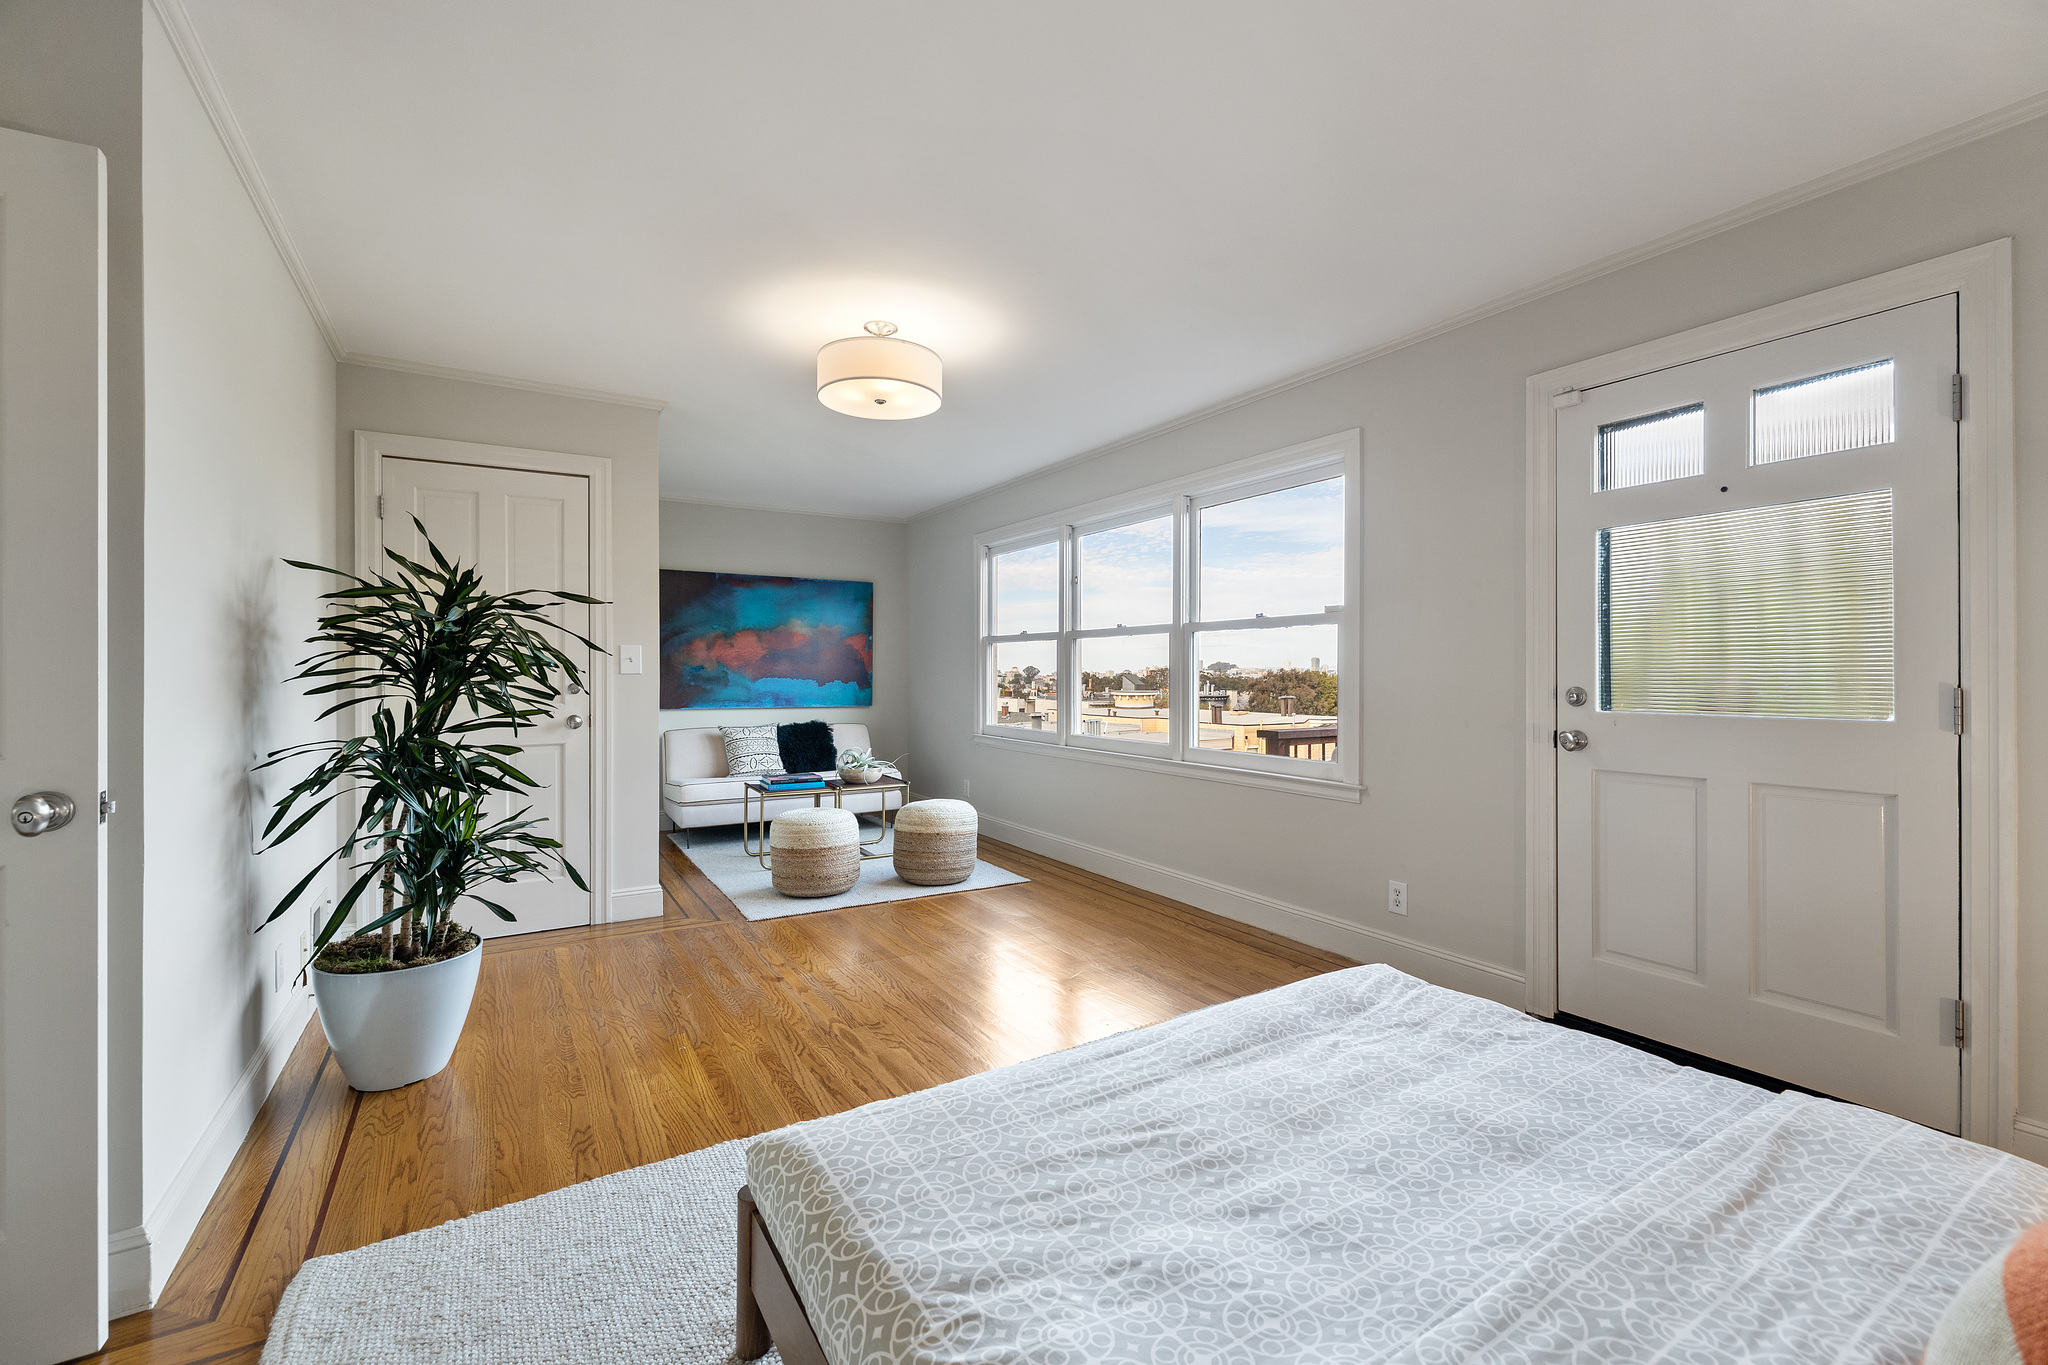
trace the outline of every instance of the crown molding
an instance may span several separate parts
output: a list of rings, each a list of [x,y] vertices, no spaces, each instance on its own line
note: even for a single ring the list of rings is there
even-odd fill
[[[279,210],[181,0],[150,0],[150,7],[157,16],[256,211],[331,354],[340,361],[346,350],[305,262],[288,233]]]
[[[665,503],[674,503],[773,513],[868,521],[888,524],[903,525],[912,520],[912,516],[822,510],[740,501],[715,499],[663,494],[658,501]]]
[[[2048,114],[2048,90],[1631,248],[1610,255],[1451,316],[1429,326],[1172,419],[909,516],[911,522],[938,515],[1198,423],[1410,347],[1484,319],[1618,271]]]
[[[660,411],[668,406],[668,400],[597,389],[515,377],[346,350],[336,356],[338,363],[527,391],[568,398]]]

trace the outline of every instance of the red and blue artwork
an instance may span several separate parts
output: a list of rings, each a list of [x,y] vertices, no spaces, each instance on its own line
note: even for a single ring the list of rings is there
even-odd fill
[[[665,570],[661,572],[661,709],[866,707],[872,704],[872,582]]]

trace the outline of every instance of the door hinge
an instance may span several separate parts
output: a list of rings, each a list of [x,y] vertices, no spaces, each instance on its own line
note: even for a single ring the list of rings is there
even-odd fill
[[[1957,686],[1952,689],[1952,723],[1954,733],[1960,736],[1965,732],[1966,718],[1966,704],[1965,689],[1961,686]]]
[[[385,497],[381,492],[377,496],[377,518],[382,521],[385,517]]]
[[[1952,376],[1952,421],[1959,422],[1963,419],[1963,376],[1958,373]]]
[[[1967,1003],[1958,999],[1946,999],[1941,1002],[1948,1014],[1949,1030],[1953,1046],[1959,1048],[1966,1046],[1967,1038]]]

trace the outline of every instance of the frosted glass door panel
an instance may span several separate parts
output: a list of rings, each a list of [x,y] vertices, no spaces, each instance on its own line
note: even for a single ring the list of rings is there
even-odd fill
[[[1891,489],[1606,529],[1600,535],[1601,708],[1605,710],[1889,721],[1894,708],[1893,501]]]
[[[1887,360],[1756,391],[1754,395],[1751,464],[1760,465],[1887,444],[1894,440],[1896,427],[1894,362]]]
[[[1704,404],[1696,404],[1601,426],[1599,430],[1599,488],[1606,491],[1695,476],[1704,472]]]

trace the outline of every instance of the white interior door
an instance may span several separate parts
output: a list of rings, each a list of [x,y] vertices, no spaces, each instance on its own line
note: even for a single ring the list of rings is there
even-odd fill
[[[1958,343],[1956,296],[1949,295],[1585,391],[1583,403],[1559,412],[1558,728],[1585,746],[1559,754],[1559,1009],[1954,1132],[1959,1128],[1960,1062],[1949,1005],[1959,995],[1960,843],[1958,432],[1951,404]]]
[[[582,476],[385,456],[380,457],[384,544],[416,562],[430,558],[411,517],[417,516],[442,552],[456,563],[480,565],[488,591],[554,589],[588,594],[590,581],[589,480]],[[563,842],[563,853],[589,881],[592,874],[591,766],[594,715],[588,690],[565,696],[554,717],[517,733],[481,734],[478,739],[516,744],[523,751],[516,764],[541,785],[518,802],[502,796],[493,802],[494,815],[511,815],[524,805],[543,822],[538,832]],[[593,920],[591,895],[558,874],[551,880],[532,875],[483,891],[516,915],[509,924],[469,902],[460,917],[486,937],[589,924]],[[561,603],[554,615],[568,631],[590,638],[590,607]],[[569,645],[587,671],[588,650]]]
[[[104,363],[104,191],[100,153],[93,148],[0,129],[0,790],[9,803],[38,792],[62,793],[76,805],[68,824],[24,838],[18,815],[0,850],[0,1152],[0,1365],[44,1365],[96,1350],[105,1341],[107,1319],[105,845],[97,798],[105,784]]]

